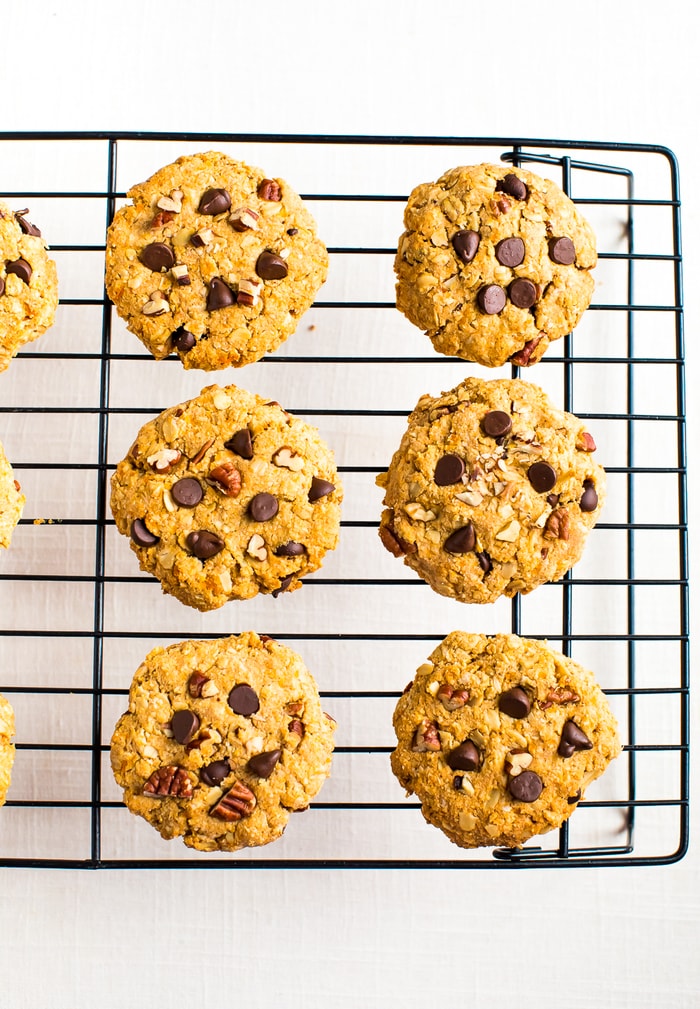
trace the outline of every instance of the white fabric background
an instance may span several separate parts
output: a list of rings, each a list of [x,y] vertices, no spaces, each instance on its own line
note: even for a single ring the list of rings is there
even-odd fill
[[[0,1009],[112,1007],[193,1003],[229,1006],[381,1006],[386,1009],[460,1002],[479,1009],[579,1007],[700,1006],[698,857],[696,844],[682,864],[655,869],[577,870],[558,872],[107,871],[99,873],[0,869]],[[39,0],[30,6],[4,5],[1,71],[2,130],[119,129],[542,136],[665,144],[677,152],[681,167],[687,312],[690,457],[697,430],[698,233],[697,8],[678,3],[498,3],[330,2],[194,3],[125,0],[117,5]]]

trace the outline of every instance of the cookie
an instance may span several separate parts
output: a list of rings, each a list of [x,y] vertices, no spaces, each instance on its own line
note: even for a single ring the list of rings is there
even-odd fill
[[[14,211],[0,201],[0,372],[6,370],[12,359],[24,345],[38,338],[53,324],[58,301],[58,288],[56,264],[47,254],[47,246],[38,228],[24,217],[28,210]]]
[[[14,712],[8,701],[0,694],[0,807],[4,804],[10,784],[11,774],[15,753],[15,749],[11,742],[15,731]]]
[[[21,517],[25,502],[25,498],[21,491],[20,483],[14,478],[13,470],[0,443],[0,548],[9,548],[13,531]]]
[[[207,386],[198,397],[169,409],[142,427],[127,457],[118,464],[112,479],[111,505],[118,530],[128,537],[142,569],[157,576],[164,590],[198,610],[212,610],[232,599],[247,599],[261,592],[275,595],[300,588],[302,577],[318,569],[326,551],[337,546],[342,495],[333,456],[316,429],[287,413],[278,405],[234,386]]]
[[[297,653],[269,638],[249,632],[236,637],[204,641],[188,641],[151,651],[135,674],[129,694],[129,709],[118,721],[111,742],[111,764],[117,784],[124,789],[124,802],[132,812],[145,818],[166,839],[182,836],[185,845],[205,851],[232,850],[266,844],[282,834],[292,812],[306,809],[330,772],[335,722],[322,711],[316,684]]]
[[[457,631],[449,634],[430,656],[399,700],[393,717],[398,743],[390,758],[393,772],[409,794],[415,793],[422,803],[422,815],[458,845],[469,848],[490,845],[520,846],[530,837],[559,827],[571,814],[591,783],[621,751],[615,719],[594,675],[544,643],[505,633],[491,637]]]
[[[595,441],[577,417],[556,409],[541,389],[521,380],[482,380],[470,377],[453,390],[437,397],[423,396],[409,418],[408,427],[386,473],[377,476],[377,484],[386,490],[379,534],[385,548],[417,572],[438,593],[471,603],[489,603],[504,595],[525,594],[541,584],[560,579],[581,557],[587,535],[597,520],[604,500],[605,472],[594,460]]]
[[[518,365],[533,364],[541,358],[550,343],[573,329],[590,303],[594,286],[590,271],[596,264],[595,236],[589,224],[556,184],[521,168],[486,164],[449,170],[437,182],[420,185],[410,195],[404,217],[405,231],[399,240],[395,268],[398,279],[396,305],[411,322],[426,331],[437,351],[494,368],[510,361]]]
[[[118,210],[108,231],[106,254],[106,291],[129,328],[158,360],[177,353],[185,368],[210,370],[247,365],[275,349],[294,331],[302,314],[309,308],[327,273],[328,257],[324,244],[317,238],[315,222],[299,196],[284,180],[267,178],[264,172],[215,151],[183,157],[156,172],[148,181],[132,188],[127,194],[133,203]]]

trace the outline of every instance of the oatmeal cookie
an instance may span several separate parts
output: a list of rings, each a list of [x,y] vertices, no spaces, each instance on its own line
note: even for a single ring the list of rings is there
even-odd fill
[[[21,517],[25,502],[25,498],[21,491],[20,484],[14,477],[14,472],[0,443],[0,549],[9,547],[13,531]]]
[[[10,784],[11,774],[15,753],[15,749],[11,741],[15,731],[14,712],[8,701],[0,694],[0,807],[4,804]]]

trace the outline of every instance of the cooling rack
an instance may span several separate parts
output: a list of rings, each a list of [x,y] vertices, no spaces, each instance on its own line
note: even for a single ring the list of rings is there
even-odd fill
[[[688,592],[684,380],[679,180],[675,157],[662,146],[501,138],[105,133],[0,133],[0,196],[40,225],[58,263],[61,297],[56,325],[0,375],[0,434],[28,498],[24,517],[0,566],[0,689],[15,707],[18,735],[12,788],[0,819],[0,865],[62,867],[334,867],[508,868],[662,864],[682,858],[688,843]],[[517,368],[490,370],[435,355],[428,340],[394,310],[392,264],[404,201],[415,184],[435,178],[452,165],[502,160],[526,166],[557,181],[594,224],[600,253],[595,300],[577,329],[522,376],[540,385],[563,407],[586,419],[608,473],[608,503],[581,562],[562,582],[489,607],[466,606],[437,596],[383,550],[375,533],[382,501],[373,479],[387,464],[419,394],[451,388],[469,374],[508,378]],[[109,476],[144,420],[213,382],[237,383],[274,398],[317,425],[335,450],[346,491],[341,546],[301,591],[275,601],[266,596],[201,615],[160,594],[158,583],[137,571],[127,544],[117,536],[108,506]],[[190,637],[213,637],[252,628],[287,642],[302,653],[339,725],[333,773],[314,805],[272,846],[230,856],[191,854],[176,841],[165,842],[123,807],[109,770],[108,745],[113,725],[125,705],[130,677],[149,648]],[[596,671],[620,722],[625,752],[590,790],[567,825],[518,849],[460,851],[423,821],[415,801],[405,798],[389,769],[391,713],[402,688],[438,641],[453,629],[514,632],[543,639]],[[154,363],[115,315],[103,292],[104,230],[129,187],[181,154],[215,148],[289,179],[308,202],[331,254],[330,279],[297,331],[275,354],[240,371],[185,373],[177,361]]]

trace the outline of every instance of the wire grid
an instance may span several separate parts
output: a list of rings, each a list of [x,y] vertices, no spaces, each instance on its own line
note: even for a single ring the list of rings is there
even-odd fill
[[[44,215],[53,220],[62,296],[55,344],[50,333],[20,355],[0,384],[2,436],[28,497],[27,512],[0,572],[3,653],[0,686],[18,712],[17,760],[0,836],[0,865],[102,868],[176,866],[497,868],[668,863],[683,856],[688,842],[688,602],[685,430],[679,184],[674,154],[661,147],[516,139],[92,133],[0,134],[0,178],[22,178],[2,195],[16,209],[26,206],[50,238]],[[265,600],[225,606],[226,617],[299,647],[319,682],[323,699],[349,712],[349,730],[336,749],[333,775],[306,817],[299,844],[278,841],[270,848],[233,856],[199,856],[167,844],[121,806],[108,769],[108,743],[115,717],[123,709],[131,673],[151,644],[233,632],[220,618],[183,613],[181,604],[161,597],[155,580],[135,574],[127,545],[118,543],[108,506],[108,478],[141,422],[187,395],[168,394],[183,372],[176,361],[155,365],[119,322],[101,287],[105,227],[133,181],[143,151],[151,171],[189,149],[216,148],[271,167],[290,157],[289,177],[319,217],[329,208],[331,275],[342,279],[324,290],[297,334],[275,354],[242,372],[190,377],[187,394],[212,381],[284,386],[306,399],[284,405],[317,423],[336,449],[347,492],[337,576],[331,561],[287,602],[289,622]],[[425,338],[395,312],[390,274],[402,207],[410,187],[454,165],[498,158],[554,177],[597,226],[603,284],[580,326],[522,376],[545,387],[563,407],[582,416],[607,448],[609,503],[580,563],[562,582],[484,609],[443,600],[382,552],[376,537],[379,504],[368,506],[374,476],[385,467],[417,397],[409,390],[437,374],[431,393],[458,383],[467,371],[489,377],[519,374],[515,367],[490,372],[434,354]],[[405,800],[387,770],[392,706],[415,667],[451,629],[506,630],[544,639],[595,669],[621,723],[625,754],[588,793],[568,825],[517,850],[461,852],[423,822],[415,801]],[[131,367],[156,377],[162,402],[122,403]],[[349,316],[360,334],[366,318],[377,320],[368,339],[329,344],[310,334],[331,317],[342,338]],[[397,410],[356,398],[352,369],[366,366],[370,390],[398,390]],[[368,627],[343,626],[335,600],[348,598]],[[37,525],[42,488],[47,481],[57,503]],[[378,681],[366,675],[367,654],[388,670]],[[353,566],[348,540],[355,555],[373,557],[368,573]],[[381,262],[385,284],[375,298],[371,276]],[[308,652],[336,669],[324,681]],[[86,451],[78,434],[90,427],[93,448]],[[356,428],[369,457],[356,459]],[[87,292],[82,282],[91,270],[99,289]],[[75,552],[88,557],[88,569],[75,570]],[[92,237],[73,225],[92,219]],[[309,630],[313,614],[321,611],[320,630]],[[373,797],[372,782],[381,779],[383,793]],[[91,510],[76,511],[76,493]],[[34,390],[45,388],[47,401],[36,401]],[[66,529],[67,545],[51,538]],[[386,185],[372,191],[371,174]],[[78,600],[90,615],[78,620]],[[332,387],[330,402],[317,390]],[[332,598],[324,610],[318,593]]]

